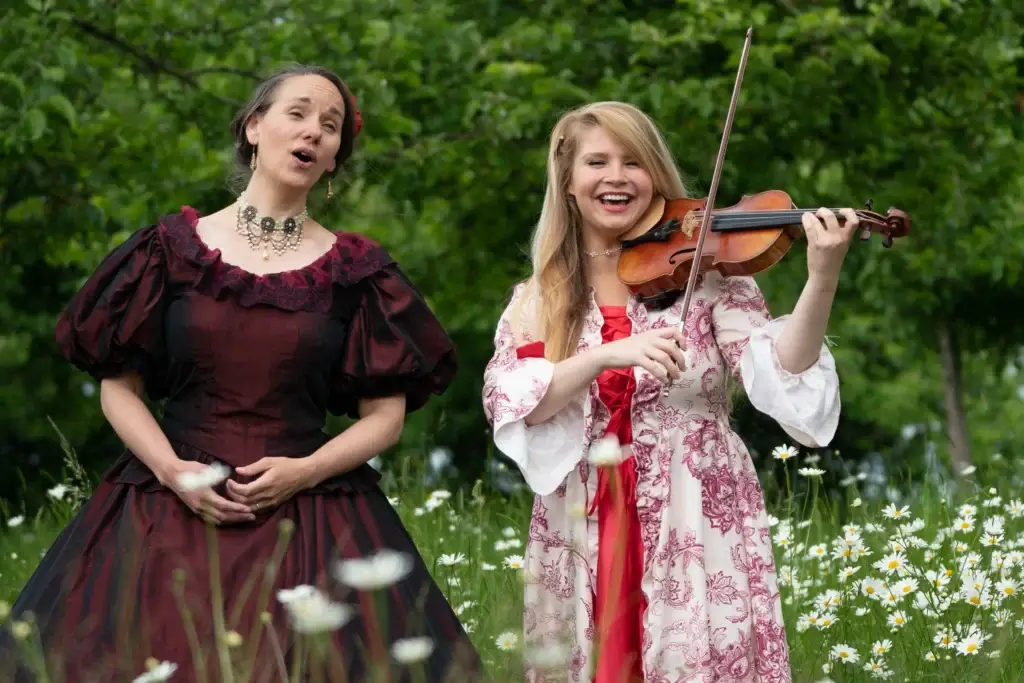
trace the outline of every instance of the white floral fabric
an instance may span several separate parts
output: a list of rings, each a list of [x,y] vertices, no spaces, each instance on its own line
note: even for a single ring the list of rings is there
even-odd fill
[[[774,345],[787,317],[772,320],[756,282],[749,277],[723,277],[714,271],[699,278],[684,328],[688,368],[665,397],[662,382],[644,369],[635,367],[636,389],[631,402],[632,450],[637,472],[637,504],[644,556],[642,587],[647,603],[641,654],[645,683],[787,683],[792,680],[769,529],[762,490],[747,448],[730,426],[726,395],[726,372],[740,380],[753,406],[775,419],[797,442],[809,447],[826,446],[835,434],[840,410],[839,386],[834,360],[825,344],[815,365],[799,374],[788,373],[778,362]],[[497,448],[515,462],[536,495],[527,543],[524,636],[528,647],[559,646],[569,649],[568,680],[583,683],[593,681],[594,589],[596,582],[598,526],[596,513],[587,515],[597,490],[597,471],[584,457],[592,443],[603,435],[610,414],[599,399],[596,381],[550,421],[529,427],[523,420],[543,398],[552,380],[554,364],[543,358],[518,356],[517,349],[538,340],[529,325],[535,304],[521,283],[496,327],[494,354],[485,370],[483,402]],[[653,312],[632,298],[626,308],[635,334],[680,323],[681,299],[672,308]],[[578,353],[601,344],[602,316],[592,294]],[[526,659],[526,680],[535,683],[566,679],[566,669],[545,671]],[[522,304],[523,316],[509,315],[514,303]]]

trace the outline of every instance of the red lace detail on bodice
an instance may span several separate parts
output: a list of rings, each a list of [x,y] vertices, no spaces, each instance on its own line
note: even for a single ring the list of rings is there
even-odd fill
[[[247,308],[258,305],[270,305],[282,310],[329,312],[333,304],[334,285],[349,286],[366,278],[393,262],[386,249],[371,239],[355,233],[338,232],[333,247],[305,267],[282,272],[259,275],[223,261],[220,250],[208,247],[194,230],[201,216],[196,209],[184,205],[180,212],[163,217],[159,222],[159,229],[167,245],[176,257],[169,264],[179,277],[194,278],[194,286],[198,291],[217,299],[230,296],[241,306]]]

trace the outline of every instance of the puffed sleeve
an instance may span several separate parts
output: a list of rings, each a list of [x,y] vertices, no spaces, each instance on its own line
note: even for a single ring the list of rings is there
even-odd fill
[[[391,262],[357,283],[354,290],[358,300],[348,330],[346,342],[332,382],[331,412],[357,418],[359,399],[404,394],[406,398],[406,413],[412,412],[423,406],[432,395],[441,395],[454,379],[457,369],[456,351],[453,343],[419,291],[409,280],[396,263]]]
[[[530,319],[532,309],[528,301],[524,302],[526,286],[520,283],[515,289],[511,301],[501,316],[494,337],[494,352],[484,371],[483,404],[485,415],[493,430],[493,440],[498,449],[516,463],[529,487],[538,495],[546,495],[557,489],[583,456],[585,429],[583,406],[586,394],[573,401],[547,421],[530,426],[524,420],[537,406],[549,390],[555,365],[545,358],[543,341],[534,340],[522,321]]]
[[[806,447],[822,447],[831,442],[837,428],[840,411],[839,383],[834,358],[824,342],[817,360],[811,367],[797,374],[789,372],[782,367],[776,354],[776,342],[789,316],[771,317],[760,289],[752,277],[724,277],[712,272],[708,277],[708,287],[714,298],[712,317],[716,341],[728,363],[732,374],[740,380],[752,405],[763,413],[771,417],[793,438]]]
[[[158,400],[166,396],[166,361],[163,327],[167,299],[166,254],[158,226],[154,225],[136,232],[106,256],[59,316],[56,328],[56,341],[64,357],[72,364],[98,381],[135,371],[143,377],[146,393],[151,399]]]

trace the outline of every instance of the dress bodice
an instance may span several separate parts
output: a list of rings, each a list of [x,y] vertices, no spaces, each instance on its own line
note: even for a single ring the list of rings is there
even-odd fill
[[[597,378],[598,396],[609,412],[609,421],[605,434],[616,436],[620,444],[629,444],[632,440],[632,432],[630,411],[631,401],[637,386],[633,368],[613,368],[603,371]],[[601,306],[600,311],[603,317],[603,322],[601,330],[602,343],[609,343],[629,337],[632,331],[632,323],[628,316],[626,306]]]
[[[260,276],[224,262],[218,250],[208,248],[194,231],[199,214],[187,207],[138,232],[108,255],[61,315],[56,336],[65,357],[99,381],[132,370],[141,374],[149,398],[164,401],[162,427],[172,443],[237,467],[267,456],[299,457],[309,454],[328,440],[324,427],[328,413],[358,417],[359,398],[406,393],[408,412],[419,408],[431,394],[440,394],[452,380],[456,366],[453,345],[423,299],[383,248],[360,234],[338,233],[332,249],[305,268]]]
[[[171,440],[183,440],[212,453],[229,434],[247,450],[270,456],[283,456],[318,447],[329,406],[336,402],[339,413],[350,411],[356,398],[341,387],[345,380],[334,368],[344,352],[353,309],[351,302],[341,301],[334,311],[287,311],[269,306],[244,308],[230,298],[217,300],[193,290],[181,289],[171,294],[164,318],[167,365],[167,398],[164,404],[163,428]]]

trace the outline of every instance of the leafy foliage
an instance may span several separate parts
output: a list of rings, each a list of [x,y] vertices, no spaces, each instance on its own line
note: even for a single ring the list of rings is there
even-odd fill
[[[615,98],[638,104],[659,121],[695,194],[708,186],[745,29],[754,26],[754,39],[720,189],[719,207],[760,189],[785,188],[799,206],[896,205],[912,213],[914,232],[887,252],[871,242],[853,248],[830,325],[843,384],[845,422],[834,445],[846,452],[888,452],[903,426],[944,418],[935,325],[952,320],[960,332],[968,410],[976,452],[1009,448],[1021,430],[1015,379],[1002,371],[1017,364],[1020,317],[1005,313],[1019,309],[1024,242],[1014,236],[1024,183],[1021,171],[1021,4],[1005,0],[977,4],[955,0],[828,0],[811,3],[688,0],[644,3],[546,0],[526,10],[505,2],[282,2],[81,2],[30,0],[0,11],[0,150],[0,362],[7,378],[0,390],[4,462],[22,469],[61,461],[46,415],[50,415],[93,466],[109,461],[117,444],[100,416],[96,392],[58,357],[53,342],[53,317],[102,255],[131,232],[186,203],[210,213],[231,201],[229,120],[261,76],[290,61],[321,63],[338,69],[356,94],[367,126],[339,197],[328,203],[317,194],[310,206],[326,224],[366,233],[388,246],[423,289],[459,345],[464,370],[449,393],[412,419],[406,445],[438,443],[452,448],[466,477],[478,474],[490,441],[479,405],[482,366],[490,354],[493,326],[513,284],[529,271],[524,251],[543,196],[546,136],[562,111],[586,101]],[[795,303],[806,273],[799,245],[789,259],[759,278],[775,313],[784,313]],[[736,419],[755,452],[765,452],[781,433],[741,406]]]

